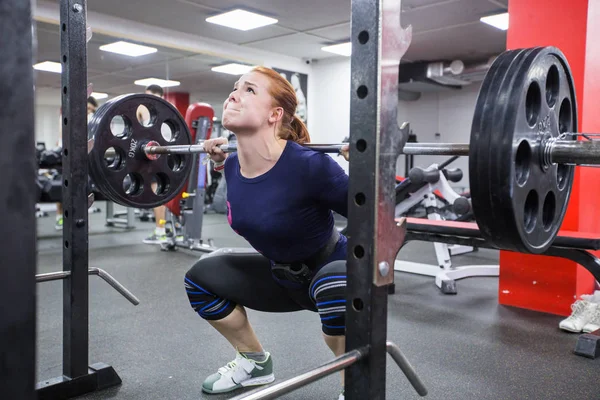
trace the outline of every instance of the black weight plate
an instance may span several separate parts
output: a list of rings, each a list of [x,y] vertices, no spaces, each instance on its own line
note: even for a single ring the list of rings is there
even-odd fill
[[[495,108],[495,104],[501,86],[506,78],[506,72],[513,63],[517,63],[523,55],[520,50],[506,51],[497,58],[490,68],[482,84],[476,105],[473,122],[470,142],[469,167],[470,187],[471,193],[475,192],[475,196],[472,200],[473,206],[481,220],[497,222],[493,226],[500,230],[502,221],[497,221],[494,217],[494,210],[491,198],[492,193],[490,177],[491,170],[485,167],[493,155],[494,150],[491,146],[492,135],[486,134],[485,122],[491,119]],[[492,237],[491,223],[480,223],[479,227],[484,237],[488,238]]]
[[[567,209],[574,172],[573,166],[544,165],[542,154],[543,143],[566,132],[576,132],[577,122],[576,100],[572,75],[565,56],[555,47],[540,47],[504,52],[495,62],[485,78],[475,110],[471,135],[469,166],[473,210],[482,235],[497,246],[504,249],[537,254],[543,253],[552,243],[557,234]]]
[[[173,105],[157,96],[144,94],[128,94],[113,99],[100,106],[88,125],[89,135],[93,140],[93,145],[89,152],[89,164],[90,176],[100,192],[112,201],[123,206],[139,208],[153,208],[167,203],[178,195],[186,183],[192,167],[191,155],[162,155],[156,160],[149,160],[140,149],[143,144],[153,141],[162,146],[175,145],[190,145],[191,137],[185,120]],[[141,105],[147,108],[146,115],[150,115],[150,120],[142,124],[138,119],[138,109]],[[114,150],[114,157],[106,155],[109,149]],[[156,192],[152,188],[154,183]]]

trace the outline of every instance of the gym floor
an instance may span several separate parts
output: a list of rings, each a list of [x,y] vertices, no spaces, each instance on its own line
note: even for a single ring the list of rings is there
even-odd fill
[[[435,286],[433,278],[396,272],[396,294],[389,297],[388,339],[399,345],[429,390],[428,399],[599,399],[600,395],[597,380],[600,369],[600,360],[590,360],[572,354],[578,335],[559,331],[558,326],[561,317],[497,305],[497,278],[474,278],[458,281],[458,296],[442,295]],[[104,212],[90,215],[90,266],[101,268],[111,274],[140,299],[138,307],[132,305],[98,277],[90,277],[90,364],[101,362],[113,366],[124,382],[121,386],[85,396],[79,399],[172,400],[227,399],[240,393],[225,395],[206,395],[200,391],[202,380],[235,357],[234,350],[215,330],[192,311],[183,288],[183,275],[202,254],[183,250],[164,252],[156,246],[142,244],[142,240],[153,228],[153,223],[136,221],[136,228],[128,231],[104,227]],[[268,314],[249,310],[250,319],[265,349],[273,354],[276,380],[287,379],[330,360],[333,356],[322,340],[319,317],[313,313]],[[62,375],[62,282],[38,283],[38,329],[37,348],[38,382]],[[61,233],[54,230],[54,214],[38,220],[38,273],[62,270]],[[231,230],[224,215],[207,214],[204,221],[203,238],[213,238],[217,247],[247,247],[247,243]],[[286,399],[335,400],[340,392],[339,375],[335,374],[282,397]],[[392,360],[388,357],[387,380],[387,399],[415,399],[419,398]],[[436,263],[432,243],[412,242],[400,252],[399,258],[412,261]],[[454,265],[498,263],[498,252],[481,249],[477,252],[453,257]],[[104,202],[96,204],[104,211]]]

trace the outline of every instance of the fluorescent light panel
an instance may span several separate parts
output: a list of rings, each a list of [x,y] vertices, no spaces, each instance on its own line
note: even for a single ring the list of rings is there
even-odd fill
[[[495,27],[502,30],[507,30],[509,26],[509,13],[501,13],[503,14],[498,14],[480,18],[480,21],[487,24]]]
[[[206,19],[207,22],[239,30],[246,31],[277,23],[279,20],[258,14],[239,9],[237,9],[232,11],[217,15]]]
[[[349,43],[344,43],[328,46],[322,47],[321,50],[332,53],[344,56],[351,56],[352,50],[351,42],[347,42]]]
[[[135,86],[136,85],[143,86],[148,86],[152,84],[155,84],[163,88],[178,86],[180,85],[180,82],[178,81],[169,80],[165,80],[157,78],[144,78],[146,79],[142,79],[134,81]]]
[[[57,73],[61,73],[62,71],[62,66],[60,63],[48,61],[43,61],[45,62],[38,63],[33,66],[33,68],[37,70],[42,71]]]
[[[242,75],[252,70],[254,66],[238,64],[236,63],[231,63],[229,64],[223,65],[211,68],[212,71],[229,74],[234,75]]]
[[[108,94],[106,93],[97,92],[93,92],[92,91],[91,96],[98,100],[99,99],[103,99],[108,97]]]
[[[110,44],[99,46],[100,50],[115,53],[124,55],[132,57],[136,57],[145,55],[157,52],[157,49],[152,47],[144,46],[136,44],[123,41],[118,41]]]

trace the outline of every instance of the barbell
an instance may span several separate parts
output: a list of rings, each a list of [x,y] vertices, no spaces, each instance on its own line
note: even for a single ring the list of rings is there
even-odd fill
[[[501,249],[540,254],[550,247],[561,226],[568,204],[576,165],[600,164],[600,142],[582,139],[582,134],[577,133],[577,106],[573,79],[567,60],[561,51],[553,46],[506,51],[496,58],[483,80],[475,108],[469,144],[407,143],[403,150],[403,154],[422,155],[460,155],[469,157],[469,176],[473,212],[482,235]],[[181,193],[192,167],[191,154],[206,153],[202,144],[192,144],[190,132],[184,119],[174,106],[159,97],[142,94],[131,94],[114,98],[100,107],[89,124],[89,169],[92,180],[108,199],[124,206],[150,208],[167,203]],[[303,145],[317,151],[338,153],[343,144],[309,144]],[[148,124],[139,123],[136,113],[141,104],[150,111],[151,118]],[[220,146],[226,153],[238,150],[234,144]],[[115,129],[115,118],[123,122],[121,129]],[[166,139],[161,132],[166,126],[171,133]]]

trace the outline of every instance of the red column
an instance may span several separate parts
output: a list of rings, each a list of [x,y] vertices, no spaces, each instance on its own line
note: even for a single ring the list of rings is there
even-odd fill
[[[541,46],[554,46],[560,48],[567,58],[575,81],[578,108],[578,124],[580,132],[600,132],[600,114],[597,106],[600,102],[600,80],[595,79],[600,70],[600,0],[510,0],[509,5],[510,26],[507,35],[507,49]],[[571,314],[570,306],[580,295],[593,292],[595,281],[589,272],[574,262],[552,257],[527,255],[500,251],[500,262],[499,302],[503,304],[561,315]],[[600,208],[597,204],[600,197],[600,169],[577,167],[568,210],[561,230],[600,233]]]
[[[189,93],[181,92],[167,92],[165,95],[165,99],[175,106],[181,114],[184,118],[186,111],[189,105],[190,97]]]

